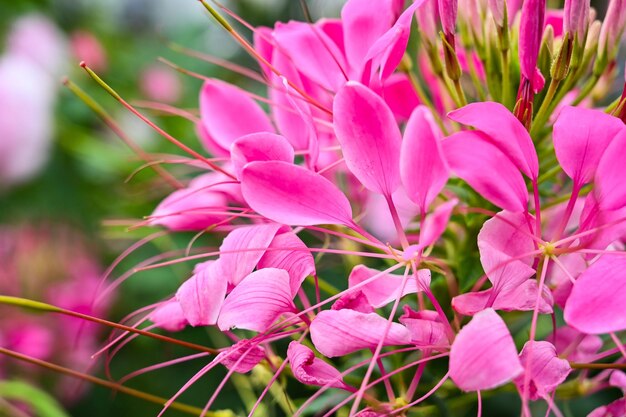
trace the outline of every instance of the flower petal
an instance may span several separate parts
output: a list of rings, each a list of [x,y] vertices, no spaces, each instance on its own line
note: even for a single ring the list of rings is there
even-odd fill
[[[530,364],[530,369],[526,369],[525,372],[530,372],[530,385],[528,395],[531,400],[536,400],[540,398],[545,398],[555,390],[557,386],[564,382],[571,371],[571,367],[566,359],[560,359],[557,355],[555,347],[551,343],[544,341],[528,341],[524,346],[520,355],[520,360],[525,368]],[[514,380],[519,392],[523,392],[524,387],[525,373]]]
[[[346,386],[340,372],[331,365],[318,358],[316,358],[312,350],[296,341],[292,341],[289,345],[287,352],[287,357],[290,363],[294,377],[299,381],[305,384],[317,386],[324,386],[334,388],[345,388]]]
[[[443,234],[449,222],[452,211],[458,203],[458,199],[452,199],[437,207],[434,212],[427,216],[421,226],[419,242],[419,246],[423,248],[432,245]]]
[[[455,173],[485,198],[494,204],[506,210],[517,212],[523,212],[527,210],[528,194],[524,180],[520,172],[505,154],[485,139],[484,134],[473,131],[465,131],[454,134],[443,141],[442,145],[445,157],[451,169]]]
[[[392,112],[382,98],[368,88],[361,84],[351,81],[346,84],[335,96],[333,107],[335,131],[348,167],[364,186],[372,191],[380,193],[390,197],[400,184],[399,166],[401,135]]]
[[[404,314],[400,317],[399,321],[407,327],[411,335],[411,342],[419,347],[431,348],[436,347],[445,347],[449,345],[445,330],[445,326],[441,321],[438,314],[434,311],[429,310],[417,311],[412,310],[408,305],[404,305]]]
[[[221,274],[220,261],[217,261],[209,261],[196,266],[194,270],[194,275],[180,286],[176,294],[176,299],[180,305],[184,315],[191,326],[203,326],[212,325],[216,323],[227,290],[228,280]]]
[[[188,323],[186,319],[180,304],[176,299],[172,299],[165,302],[160,305],[147,317],[158,327],[171,332],[175,332],[183,330]]]
[[[430,204],[443,188],[449,177],[447,165],[443,157],[440,141],[442,135],[435,123],[432,115],[426,106],[419,106],[412,113],[406,127],[401,147],[400,172],[403,184],[409,198],[419,206],[422,213],[426,213]]]
[[[504,322],[493,309],[487,309],[476,314],[468,324],[461,329],[452,345],[450,353],[450,378],[464,391],[472,391],[490,389],[501,385],[520,375],[523,371],[514,343],[509,331]]]
[[[247,203],[260,214],[279,223],[306,226],[320,224],[337,224],[348,225],[352,223],[352,211],[349,202],[343,193],[332,183],[321,175],[295,165],[278,161],[268,162],[251,162],[244,169],[242,177],[242,192]]]
[[[265,358],[265,352],[263,348],[257,344],[246,339],[242,339],[235,344],[222,351],[215,357],[215,361],[222,364],[228,369],[238,373],[247,373]]]
[[[264,132],[262,133],[255,133],[243,136],[233,142],[230,149],[230,155],[237,177],[241,179],[241,174],[244,166],[248,163],[254,161],[271,161],[275,160],[293,163],[294,157],[294,150],[290,143],[282,136],[271,133]]]
[[[328,357],[342,356],[363,349],[376,347],[383,338],[388,324],[387,320],[375,313],[368,314],[346,309],[340,310],[326,310],[319,313],[310,325],[311,338],[317,350],[324,355]],[[384,340],[384,345],[403,345],[410,343],[410,333],[402,324],[392,323]]]
[[[626,329],[626,316],[623,311],[626,298],[626,256],[604,255],[583,272],[576,281],[564,309],[564,318],[567,324],[584,333],[593,334],[599,334],[620,331]]]
[[[600,207],[605,210],[611,210],[620,209],[626,206],[626,183],[623,179],[623,171],[624,165],[623,156],[626,155],[626,130],[622,130],[614,139],[607,148],[600,161],[595,176],[595,186],[594,191],[596,199]]]
[[[382,307],[399,297],[422,291],[430,286],[431,275],[430,270],[426,269],[418,270],[419,286],[413,276],[407,277],[406,283],[401,294],[400,293],[402,283],[404,279],[402,275],[388,274],[381,274],[381,271],[369,268],[363,265],[357,265],[352,270],[349,277],[349,288],[353,287],[379,274],[379,278],[359,287],[374,308],[378,308]]]
[[[289,284],[289,276],[286,271],[274,268],[265,268],[254,272],[249,275],[226,297],[218,319],[218,326],[223,332],[232,328],[246,329],[261,332],[267,330],[281,314],[295,311]]]

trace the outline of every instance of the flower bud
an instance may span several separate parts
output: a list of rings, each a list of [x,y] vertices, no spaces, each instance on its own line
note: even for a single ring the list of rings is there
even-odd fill
[[[590,0],[565,0],[564,9],[563,29],[564,35],[569,35],[569,39],[573,42],[583,43],[586,30],[589,22]]]
[[[522,76],[526,79],[532,82],[534,75],[543,32],[546,4],[546,0],[528,0],[523,3],[522,8],[519,35],[519,57]]]
[[[613,59],[617,52],[617,47],[626,23],[626,0],[614,0],[609,2],[608,9],[599,35],[598,54],[598,61],[608,61]]]
[[[489,0],[488,5],[493,17],[495,22],[498,27],[502,27],[506,24],[505,19],[507,11],[506,8],[506,4],[504,0]]]
[[[418,27],[425,41],[431,44],[435,44],[437,37],[437,0],[427,0],[421,5],[423,6],[417,8],[415,13],[418,24]]]
[[[440,17],[444,34],[449,43],[454,47],[454,42],[453,42],[456,26],[457,12],[458,0],[439,0],[438,4]]]

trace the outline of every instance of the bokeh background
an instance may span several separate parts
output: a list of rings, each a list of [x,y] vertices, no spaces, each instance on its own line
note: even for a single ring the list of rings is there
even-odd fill
[[[154,155],[176,154],[176,149],[121,106],[87,76],[77,64],[83,59],[130,102],[161,101],[193,113],[196,109],[201,80],[178,73],[157,60],[159,56],[204,76],[219,77],[262,93],[261,87],[214,65],[179,52],[181,46],[246,66],[255,64],[207,14],[196,0],[1,0],[0,13],[0,293],[30,295],[43,298],[69,277],[88,273],[99,278],[121,252],[157,229],[132,229],[171,189],[148,168],[130,176],[142,163],[86,105],[61,84],[65,76],[92,96],[115,120],[132,141]],[[99,387],[78,387],[60,380],[48,371],[16,365],[12,360],[0,359],[0,381],[26,380],[60,402],[65,401],[68,416],[156,416],[161,407]],[[189,275],[192,265],[182,265],[134,274],[108,299],[100,312],[116,322],[141,307],[168,297]],[[93,329],[93,345],[78,347],[71,323],[60,322],[57,316],[35,318],[54,331],[50,334],[29,333],[30,339],[7,340],[10,324],[20,321],[23,313],[4,308],[0,310],[0,343],[20,343],[32,346],[44,342],[63,346],[48,359],[67,360],[61,355],[79,349],[96,351],[108,329]],[[121,350],[111,362],[111,375],[117,378],[143,367],[185,355],[189,351],[140,337]],[[304,19],[298,0],[232,0],[224,3],[253,25],[272,25],[276,20]],[[129,385],[152,394],[169,397],[206,363],[198,359],[136,378]],[[159,239],[138,249],[113,270],[109,282],[147,259],[170,250],[184,250],[194,235],[180,234]],[[192,148],[202,151],[193,123],[184,118],[169,116],[157,111],[144,110],[159,125]],[[225,390],[219,406],[241,410],[251,383],[263,384],[264,375],[255,375],[250,382],[237,377]],[[182,402],[202,406],[223,374],[218,371],[202,379],[180,398]],[[343,0],[308,0],[313,17],[338,16]],[[219,347],[226,343],[217,335],[202,329],[189,329],[181,336],[188,340]],[[0,400],[0,416],[19,416],[21,411],[33,412],[32,408],[10,409]],[[38,411],[39,415],[62,416],[54,403]],[[27,67],[14,66],[15,49],[26,55]],[[167,167],[181,179],[188,173],[184,167]],[[280,404],[265,410],[267,416],[280,414]],[[21,395],[34,399],[38,395],[22,386]],[[502,416],[506,416],[507,396],[501,398]],[[91,371],[103,376],[102,360]],[[203,235],[194,246],[198,247],[211,242]],[[593,2],[602,16],[604,2]],[[593,408],[593,404],[580,403],[581,410]],[[511,408],[510,416],[517,415],[518,406]],[[91,284],[88,294],[101,289]],[[167,416],[185,415],[169,410]],[[69,293],[84,291],[70,286]],[[85,361],[76,365],[87,370]],[[0,399],[4,387],[0,382]]]

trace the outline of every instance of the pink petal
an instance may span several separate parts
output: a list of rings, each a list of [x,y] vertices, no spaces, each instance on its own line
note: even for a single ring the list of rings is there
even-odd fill
[[[285,24],[278,23],[274,31],[274,37],[278,46],[290,56],[293,62],[297,64],[298,70],[326,89],[336,92],[347,80],[345,73],[346,64],[342,54],[334,42],[321,30],[314,25],[293,21]]]
[[[255,51],[261,56],[268,62],[272,62],[272,56],[274,48],[272,41],[273,32],[272,28],[260,26],[255,28],[253,35],[253,43]],[[266,77],[271,77],[272,72],[270,68],[266,65],[262,63],[259,63],[262,70]]]
[[[600,110],[594,110],[577,107],[566,106],[561,111],[554,125],[553,137],[555,153],[560,164],[567,175],[573,180],[575,185],[581,186],[591,181],[602,156],[613,139],[624,129],[624,125],[618,118],[608,115]]]
[[[282,136],[270,133],[253,133],[239,138],[232,143],[230,150],[230,155],[237,177],[241,179],[241,174],[244,167],[247,163],[254,161],[271,161],[275,160],[293,163],[294,157],[294,150],[290,143]]]
[[[343,24],[344,34],[344,42],[348,61],[351,67],[358,70],[362,68],[366,56],[370,47],[393,25],[395,16],[392,9],[391,0],[384,0],[377,2],[373,2],[369,0],[349,0],[343,7],[341,13],[341,19]]]
[[[623,398],[616,400],[609,404],[608,405],[599,407],[593,410],[587,417],[622,417],[626,415],[626,398]]]
[[[536,400],[540,398],[545,398],[553,392],[560,384],[564,382],[571,370],[569,363],[566,359],[560,359],[557,355],[555,347],[551,343],[544,341],[526,342],[520,354],[520,360],[525,368],[525,372],[530,372],[530,385],[528,395],[531,400]],[[519,390],[523,393],[525,377],[524,373],[514,381]],[[527,369],[528,365],[529,361],[531,369]]]
[[[407,124],[401,148],[400,171],[402,182],[410,199],[418,205],[423,213],[427,211],[430,204],[443,188],[448,179],[448,168],[443,156],[440,142],[442,135],[429,110],[424,106],[419,106],[413,112]]]
[[[491,142],[510,158],[519,170],[530,178],[538,178],[538,160],[534,145],[528,132],[515,116],[502,104],[495,102],[476,102],[447,114],[449,118],[459,123],[471,126],[485,133]]]
[[[471,391],[491,389],[504,384],[521,374],[523,370],[512,338],[504,322],[494,310],[487,309],[475,315],[469,323],[461,329],[451,347],[449,368],[451,379],[464,391]]]
[[[281,226],[276,223],[240,227],[229,233],[220,246],[220,266],[223,276],[233,285],[237,285],[248,275],[252,272],[268,247]]]
[[[345,51],[343,23],[341,19],[335,18],[323,18],[316,21],[315,25],[327,35],[339,49],[341,52],[342,56],[345,56]]]
[[[593,335],[588,335],[579,332],[575,329],[566,325],[561,327],[556,330],[556,337],[554,344],[559,355],[563,355],[567,352],[567,359],[573,362],[589,362],[593,361],[596,355],[603,345],[603,341],[599,336]]]
[[[337,224],[348,225],[352,223],[352,211],[349,202],[343,193],[331,182],[322,176],[306,169],[292,164],[276,161],[269,162],[252,162],[245,167],[242,177],[242,191],[245,199],[252,209],[264,216],[275,221],[285,224],[306,226],[320,224]]]
[[[624,314],[624,300],[626,300],[626,257],[610,255],[604,255],[589,267],[576,281],[564,310],[564,318],[567,324],[584,333],[595,334],[614,332],[626,329],[626,314]]]
[[[364,186],[372,191],[380,193],[390,197],[400,184],[399,166],[401,135],[391,110],[381,98],[364,85],[350,81],[336,94],[333,106],[335,131],[348,167]]]
[[[626,391],[626,373],[622,372],[624,371],[614,370],[611,374],[610,378],[609,379],[609,384],[614,387],[620,388],[622,391]]]
[[[360,289],[355,291],[350,291],[344,294],[338,299],[335,301],[331,307],[332,310],[337,310],[348,309],[356,311],[363,313],[373,313],[375,310],[373,306],[372,306],[364,293]]]
[[[316,274],[315,263],[313,256],[302,240],[294,233],[290,231],[275,236],[267,250],[258,263],[258,268],[267,268],[272,267],[285,270],[289,273],[291,293],[295,296],[306,277]]]
[[[445,331],[445,326],[441,321],[438,314],[434,311],[429,310],[417,311],[412,310],[408,305],[404,305],[404,314],[400,317],[399,321],[407,327],[411,335],[411,342],[419,347],[431,348],[434,347],[447,347],[449,344]]]
[[[310,325],[311,338],[317,350],[324,355],[328,357],[342,356],[365,348],[375,348],[383,338],[388,324],[387,319],[382,317],[375,313],[368,314],[346,309],[340,310],[326,310],[319,313]],[[392,323],[383,342],[385,346],[392,345],[404,345],[410,343],[410,334],[405,327],[397,323]]]
[[[533,80],[543,33],[544,25],[544,20],[546,4],[546,0],[528,0],[523,2],[522,7],[519,34],[520,32],[518,51],[521,72],[523,77],[528,80]]]
[[[457,9],[458,4],[458,0],[438,0],[439,12],[442,26],[444,34],[454,34],[456,31]]]
[[[494,204],[506,210],[517,212],[523,212],[527,211],[528,193],[522,175],[508,157],[486,139],[484,135],[474,131],[457,132],[444,140],[442,144],[445,157],[452,171],[464,180],[481,195]]]
[[[398,121],[407,121],[414,109],[420,104],[420,100],[415,91],[407,75],[400,73],[394,73],[385,81],[380,93]]]
[[[406,281],[403,292],[399,293],[402,288],[403,276],[391,274],[380,274],[381,271],[369,268],[363,265],[357,265],[352,270],[349,277],[349,288],[353,287],[373,277],[378,274],[379,278],[375,279],[371,282],[359,287],[374,308],[378,308],[382,307],[399,297],[422,291],[430,286],[430,281],[431,275],[429,269],[422,269],[418,271],[418,277],[420,284],[417,283],[414,276],[409,276]]]
[[[381,194],[369,192],[367,196],[367,200],[365,204],[365,215],[362,219],[361,223],[372,233],[377,237],[384,241],[392,244],[399,243],[397,230],[395,228],[388,204],[385,198]],[[407,196],[403,187],[401,185],[392,195],[392,200],[397,210],[403,228],[406,228],[410,223],[419,213],[419,209]]]
[[[261,332],[267,330],[276,320],[281,315],[295,310],[289,285],[289,276],[286,271],[274,268],[265,268],[254,272],[249,275],[226,297],[218,319],[218,326],[223,332],[232,328],[246,329]]]
[[[228,369],[238,373],[246,373],[251,370],[266,357],[264,349],[257,344],[246,339],[242,339],[235,344],[224,350],[215,357],[215,361],[222,364]]]
[[[596,199],[600,207],[606,210],[613,210],[623,208],[626,204],[626,183],[623,179],[623,158],[626,153],[626,130],[622,130],[614,139],[607,148],[599,163],[595,176],[595,186],[594,191]]]
[[[153,322],[158,327],[171,332],[175,332],[183,330],[188,323],[183,312],[181,305],[176,299],[172,299],[165,302],[158,306],[149,316],[149,320]]]
[[[180,286],[176,294],[176,299],[182,309],[184,316],[191,326],[205,326],[215,324],[227,291],[228,281],[224,276],[220,267],[220,261],[209,261],[196,266],[194,270],[194,275]]]
[[[448,225],[450,217],[454,208],[458,203],[458,199],[452,199],[437,207],[432,214],[428,215],[421,226],[419,244],[420,247],[427,247],[434,243],[443,233]]]
[[[334,388],[345,388],[346,386],[340,372],[331,365],[318,358],[316,358],[312,350],[296,341],[292,341],[289,345],[287,355],[294,377],[299,381],[305,384],[317,386],[324,386]]]
[[[208,133],[222,148],[229,149],[232,142],[239,137],[252,133],[261,132],[271,132],[275,131],[269,119],[260,106],[242,90],[230,84],[215,80],[207,80],[200,93],[200,110],[202,122]]]

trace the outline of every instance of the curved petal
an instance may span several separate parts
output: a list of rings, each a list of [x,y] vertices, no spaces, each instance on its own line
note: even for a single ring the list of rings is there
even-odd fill
[[[230,151],[231,160],[237,177],[241,179],[241,174],[244,166],[248,163],[254,161],[271,161],[275,160],[293,163],[294,157],[294,150],[290,143],[282,136],[270,133],[262,132],[264,133],[255,133],[243,136],[234,141],[231,146]]]
[[[267,250],[258,263],[258,268],[268,268],[272,267],[285,270],[289,273],[291,293],[295,296],[307,276],[316,275],[315,261],[309,249],[295,233],[290,231],[275,236]]]
[[[608,115],[602,111],[576,107],[566,106],[561,111],[554,125],[553,138],[556,156],[565,173],[573,180],[576,186],[581,186],[591,181],[602,156],[611,142],[624,128],[624,124],[618,118]]]
[[[538,175],[538,157],[532,140],[528,132],[517,118],[502,104],[495,102],[476,102],[449,113],[447,117],[459,123],[471,126],[485,133],[493,144],[497,147],[511,159],[518,169],[530,178],[536,179]]]
[[[222,351],[215,357],[215,361],[222,364],[228,369],[238,373],[247,373],[265,358],[265,352],[263,348],[257,344],[247,339],[242,339],[235,344]]]
[[[266,268],[254,272],[247,276],[226,298],[222,307],[217,324],[221,331],[225,331],[234,328],[244,329],[262,332],[268,329],[281,314],[295,311],[289,284],[289,276],[286,271],[274,268]]]
[[[208,261],[196,266],[194,275],[180,286],[176,294],[176,298],[182,309],[184,315],[191,326],[203,326],[212,325],[216,323],[227,290],[228,280],[221,274],[220,261]]]
[[[434,212],[427,216],[421,226],[419,242],[419,246],[423,248],[432,245],[443,234],[449,222],[452,211],[458,203],[458,199],[452,199],[437,207]]]
[[[551,343],[544,341],[529,341],[524,346],[520,355],[520,359],[526,371],[514,381],[520,392],[523,392],[525,376],[526,372],[530,372],[530,384],[528,396],[531,400],[536,400],[540,398],[544,398],[555,390],[567,377],[571,371],[571,367],[566,359],[560,359],[557,355],[555,347]],[[530,369],[527,368],[530,363]]]
[[[219,145],[228,150],[232,142],[236,139],[247,134],[259,132],[271,132],[275,131],[268,117],[259,105],[242,90],[237,87],[221,81],[211,79],[205,82],[200,94],[200,112],[203,125],[210,137]]]
[[[599,334],[620,331],[626,329],[626,316],[624,312],[624,300],[626,300],[626,256],[605,254],[579,276],[574,285],[564,309],[564,320],[571,326],[584,333],[593,334]]]
[[[422,213],[426,213],[430,204],[443,188],[449,177],[447,164],[444,160],[440,143],[442,135],[429,110],[424,106],[419,106],[412,112],[406,127],[401,147],[400,166],[400,171],[402,182],[409,198],[419,206]]]
[[[333,112],[335,131],[347,165],[350,170],[364,186],[372,191],[380,193],[390,197],[400,184],[399,166],[401,135],[392,112],[380,96],[361,84],[350,81],[336,94],[333,106]]]
[[[408,305],[404,305],[404,313],[398,320],[407,327],[411,335],[411,342],[419,347],[431,348],[434,347],[445,347],[449,345],[445,330],[445,326],[441,321],[438,314],[434,311],[429,310],[415,311],[411,309]]]
[[[420,104],[420,100],[407,75],[402,73],[394,73],[386,80],[379,93],[384,99],[398,121],[404,121],[408,120],[414,110]]]
[[[400,294],[402,283],[404,279],[402,275],[386,274],[381,275],[381,271],[369,268],[363,265],[357,265],[352,270],[349,277],[349,288],[357,285],[377,275],[380,277],[367,284],[360,286],[359,289],[367,298],[373,307],[378,308],[382,307],[399,297],[403,297],[408,294],[416,293],[422,291],[430,286],[431,275],[430,270],[426,269],[418,270],[418,277],[420,284],[418,285],[414,276],[408,276],[403,290]]]
[[[595,176],[594,189],[596,200],[601,208],[607,210],[614,210],[623,208],[626,204],[626,183],[623,178],[624,166],[624,155],[626,155],[626,130],[622,130],[622,132],[618,134],[607,148],[599,163]]]
[[[331,365],[318,358],[316,358],[312,350],[296,341],[292,341],[289,345],[287,352],[287,357],[290,363],[294,377],[299,381],[305,384],[317,386],[324,386],[334,388],[345,388],[346,386],[340,372]]]
[[[331,307],[332,310],[337,310],[348,309],[356,311],[363,313],[373,313],[375,310],[368,300],[366,295],[360,289],[355,291],[350,291],[344,294],[338,299],[335,301]]]
[[[306,226],[320,224],[335,224],[350,225],[352,221],[352,211],[349,202],[343,193],[332,183],[321,175],[295,165],[278,161],[269,162],[251,162],[244,169],[242,177],[242,193],[249,206],[262,215],[277,222],[285,224]]]
[[[500,208],[516,212],[523,212],[527,211],[528,193],[522,175],[506,155],[484,138],[483,134],[473,131],[466,131],[454,134],[443,141],[442,145],[445,157],[452,171],[464,180],[482,196]]]
[[[281,226],[276,223],[265,224],[240,227],[230,232],[224,239],[220,248],[220,268],[224,277],[233,285],[237,285],[248,275],[252,272],[263,255]]]
[[[340,310],[326,310],[319,313],[310,325],[311,338],[317,350],[324,355],[328,357],[342,356],[365,348],[375,348],[383,337],[388,324],[387,320],[375,313],[368,314],[346,309]],[[384,340],[384,345],[402,345],[410,343],[410,334],[405,327],[397,323],[392,323]]]
[[[151,321],[158,327],[171,332],[175,332],[183,330],[188,323],[186,319],[180,304],[176,299],[172,299],[165,302],[158,306],[148,317],[150,321]]]
[[[476,314],[468,324],[461,329],[451,347],[449,368],[451,378],[462,391],[471,391],[491,389],[501,385],[520,375],[523,371],[512,337],[504,322],[493,309],[487,309]]]

